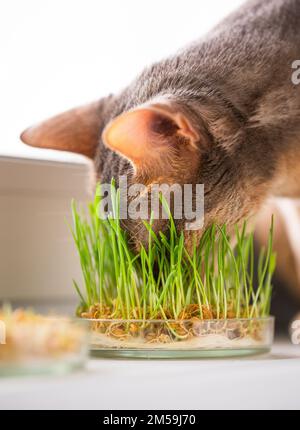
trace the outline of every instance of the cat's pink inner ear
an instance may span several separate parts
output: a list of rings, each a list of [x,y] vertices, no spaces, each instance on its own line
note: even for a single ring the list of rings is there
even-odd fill
[[[174,112],[159,106],[150,106],[152,107],[139,108],[126,112],[113,120],[105,128],[102,136],[105,144],[111,149],[132,161],[136,167],[141,167],[145,164],[153,163],[161,158],[164,152],[169,151],[174,144],[178,142],[178,137],[183,137],[193,145],[198,139],[197,133],[193,130],[188,121],[183,114]]]
[[[123,156],[131,160],[135,164],[139,164],[144,157],[149,157],[151,151],[153,140],[151,137],[149,130],[149,126],[153,113],[143,109],[131,111],[119,116],[109,124],[104,130],[103,135],[103,139],[106,145],[111,149],[119,153]]]

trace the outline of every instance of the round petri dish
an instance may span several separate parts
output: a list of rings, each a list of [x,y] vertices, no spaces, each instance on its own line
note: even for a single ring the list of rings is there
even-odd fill
[[[93,356],[105,357],[144,358],[211,358],[241,356],[265,353],[271,349],[274,332],[274,317],[265,317],[267,318],[202,320],[195,318],[187,320],[138,320],[87,319],[91,333],[89,346]]]
[[[76,319],[60,317],[48,317],[20,311],[15,311],[1,319],[1,325],[2,331],[0,349],[0,376],[14,376],[40,374],[60,374],[84,367],[89,353],[88,342],[89,333],[88,325],[85,321]]]

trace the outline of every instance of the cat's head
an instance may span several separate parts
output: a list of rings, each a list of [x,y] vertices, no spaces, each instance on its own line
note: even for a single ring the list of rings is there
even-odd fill
[[[213,222],[232,224],[240,220],[256,209],[264,193],[263,186],[264,182],[255,172],[255,165],[242,147],[237,150],[232,141],[237,138],[239,128],[234,119],[215,108],[211,109],[203,103],[199,103],[186,97],[167,95],[140,97],[133,99],[126,91],[118,96],[110,96],[91,104],[68,111],[24,131],[21,136],[24,142],[33,146],[75,152],[85,155],[94,161],[96,178],[102,182],[109,183],[113,176],[118,181],[119,175],[128,175],[128,186],[139,183],[147,186],[146,192],[149,196],[154,184],[182,185],[191,183],[193,191],[192,199],[195,198],[195,184],[204,184],[204,223],[196,232],[196,236],[200,237],[205,228]],[[148,234],[141,219],[129,219],[123,222],[135,246],[147,242]],[[154,220],[153,227],[156,231],[167,229],[167,220]],[[186,221],[183,210],[181,219],[175,219],[177,230],[185,229]],[[185,235],[188,243],[194,235],[195,230],[186,230]],[[181,200],[184,201],[184,188]]]

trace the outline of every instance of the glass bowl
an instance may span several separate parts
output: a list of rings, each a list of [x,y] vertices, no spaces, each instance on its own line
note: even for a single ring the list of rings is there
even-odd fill
[[[93,355],[105,357],[157,358],[187,358],[241,356],[269,352],[273,341],[274,327],[274,317],[239,319],[225,319],[201,320],[197,318],[192,318],[188,320],[152,320],[88,319],[91,331],[90,346]]]
[[[2,330],[5,330],[5,336],[2,332],[2,342],[0,345],[0,376],[12,376],[55,373],[65,373],[75,369],[83,368],[88,356],[89,351],[88,346],[88,340],[89,334],[88,325],[85,321],[76,319],[60,317],[46,317],[33,315],[31,321],[30,317],[26,316],[16,321],[11,318],[2,321]]]

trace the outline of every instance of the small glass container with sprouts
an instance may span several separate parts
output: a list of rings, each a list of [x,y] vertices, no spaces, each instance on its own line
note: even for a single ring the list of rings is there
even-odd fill
[[[201,320],[195,317],[187,320],[108,320],[103,319],[89,320],[92,335],[90,345],[93,355],[104,357],[157,358],[190,358],[223,357],[248,355],[269,352],[273,341],[274,321],[272,317],[249,319],[245,318]]]
[[[89,321],[92,337],[90,348],[99,355],[134,357],[212,357],[267,352],[272,344],[274,324],[270,311],[272,284],[272,275],[275,269],[276,259],[272,249],[273,225],[272,219],[266,248],[260,250],[257,268],[254,264],[254,234],[247,229],[246,222],[241,226],[236,226],[228,231],[225,225],[212,225],[206,229],[197,243],[186,243],[184,232],[177,230],[170,211],[166,208],[169,218],[168,229],[165,233],[153,231],[151,221],[143,224],[148,238],[147,245],[140,244],[138,249],[132,250],[128,236],[120,221],[119,205],[120,201],[119,192],[113,186],[111,195],[113,211],[105,218],[98,217],[99,193],[89,207],[89,220],[73,205],[73,236],[80,259],[84,283],[84,290],[74,281],[74,286],[80,299],[77,315]]]
[[[45,316],[39,315],[29,310],[19,309],[13,311],[9,308],[0,309],[0,321],[1,325],[0,330],[1,337],[0,350],[0,376],[19,376],[23,375],[63,373],[70,372],[71,370],[83,368],[88,356],[88,340],[89,336],[88,325],[85,321],[77,319],[53,316]]]

